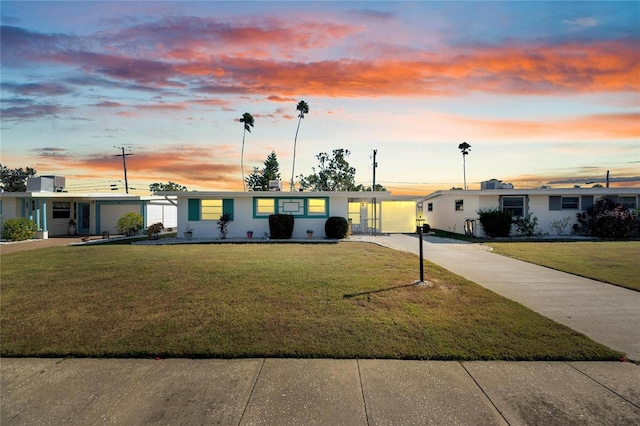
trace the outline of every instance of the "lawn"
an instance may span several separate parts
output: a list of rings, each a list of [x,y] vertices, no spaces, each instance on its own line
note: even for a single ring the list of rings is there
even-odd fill
[[[496,242],[485,243],[493,248],[493,252],[529,262],[541,265],[554,269],[640,291],[640,241],[600,241],[596,242],[513,242],[508,243]]]
[[[426,278],[433,286],[412,286],[418,271],[417,256],[365,243],[346,242],[332,245],[266,244],[243,245],[109,246],[62,247],[2,255],[0,315],[1,356],[190,357],[292,357],[501,360],[614,360],[623,355],[435,265],[428,264]]]

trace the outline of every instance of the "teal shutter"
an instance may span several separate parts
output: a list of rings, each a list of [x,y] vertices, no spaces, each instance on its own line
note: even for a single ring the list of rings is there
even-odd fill
[[[200,199],[188,199],[188,220],[191,221],[199,221],[200,219]]]
[[[234,219],[234,200],[232,199],[223,199],[223,213],[229,213],[231,217],[231,221],[235,220]]]

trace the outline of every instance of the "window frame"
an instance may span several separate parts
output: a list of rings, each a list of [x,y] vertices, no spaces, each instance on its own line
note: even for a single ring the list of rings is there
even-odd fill
[[[457,212],[464,212],[464,199],[458,199],[454,201],[454,210]]]
[[[253,219],[267,218],[273,214],[291,214],[296,218],[328,218],[330,214],[330,197],[253,197]],[[324,203],[324,212],[310,212],[310,200],[322,200]],[[259,203],[266,200],[273,200],[273,211],[268,213],[259,211]],[[293,214],[283,210],[285,204],[295,203],[298,203],[302,209],[302,212]]]
[[[618,196],[618,198],[617,202],[621,205],[625,207],[630,210],[635,210],[637,207],[637,197],[635,196]]]
[[[501,197],[501,209],[503,212],[507,211],[511,211],[514,217],[526,217],[526,196],[519,196],[513,195],[515,196],[505,196]],[[518,200],[518,199],[522,200],[522,206],[510,205],[505,205],[505,201],[510,200]],[[517,211],[521,209],[523,214],[518,214]]]
[[[224,213],[224,203],[222,199],[200,199],[200,221],[208,221],[219,220],[220,216]],[[205,205],[205,203],[214,203],[215,201],[216,205]]]
[[[71,202],[59,201],[54,201],[52,204],[52,219],[71,219]],[[65,207],[61,207],[62,205],[66,205]]]

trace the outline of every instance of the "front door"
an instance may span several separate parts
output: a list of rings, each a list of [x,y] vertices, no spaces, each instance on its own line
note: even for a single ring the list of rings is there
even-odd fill
[[[78,234],[90,234],[91,223],[90,218],[90,203],[78,203]]]

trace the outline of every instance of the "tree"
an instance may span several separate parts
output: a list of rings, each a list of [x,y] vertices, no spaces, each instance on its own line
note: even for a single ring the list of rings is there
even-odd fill
[[[356,186],[354,190],[356,191],[360,191],[371,192],[372,190],[372,186],[365,187],[364,185],[360,184],[357,186]],[[381,185],[376,183],[374,192],[375,191],[386,191],[387,189]]]
[[[471,146],[471,145],[466,142],[462,142],[464,143],[459,144],[458,149],[460,149],[462,153],[463,157],[463,164],[464,184],[464,190],[468,189],[466,182],[466,163],[465,158],[467,154],[468,156]]]
[[[322,152],[315,156],[320,161],[317,173],[316,168],[312,168],[313,173],[306,177],[302,175],[298,176],[301,189],[309,189],[315,191],[351,191],[356,189],[355,180],[355,168],[350,166],[346,158],[350,154],[350,150],[341,149],[337,149],[332,151],[332,157],[326,153]]]
[[[187,187],[176,183],[171,181],[167,183],[154,183],[149,185],[150,190],[154,195],[159,192],[166,191],[180,191],[184,192],[188,191]]]
[[[302,99],[297,105],[296,110],[300,112],[298,116],[299,119],[296,132],[294,141],[293,160],[292,171],[290,183],[290,190],[293,191],[294,185],[295,162],[296,156],[297,137],[300,126],[301,121],[304,117],[304,115],[309,113],[309,107],[307,103]]]
[[[246,131],[249,131],[251,134],[251,127],[254,127],[254,118],[249,112],[244,113],[242,118],[239,119],[240,122],[243,123],[243,129],[244,127],[243,134],[242,146],[241,157],[241,166],[243,185],[243,190],[247,191],[246,190],[244,172],[244,167],[243,163],[244,151],[245,139]]]
[[[268,185],[270,180],[280,180],[279,165],[276,154],[272,151],[264,162],[264,168],[260,171],[257,166],[253,168],[253,172],[245,179],[246,185],[250,190],[257,191],[268,191]]]
[[[25,192],[27,187],[26,182],[28,177],[35,176],[37,172],[34,168],[26,167],[26,171],[21,168],[10,169],[5,166],[0,164],[0,176],[2,185],[1,188],[6,192]]]

